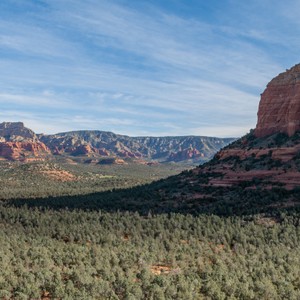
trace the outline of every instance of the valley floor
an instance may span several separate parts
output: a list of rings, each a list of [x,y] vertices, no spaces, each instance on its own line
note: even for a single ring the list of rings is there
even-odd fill
[[[176,164],[170,163],[155,165],[148,165],[136,163],[130,163],[123,165],[104,165],[85,163],[79,158],[74,160],[59,158],[57,160],[41,161],[27,163],[7,161],[0,161],[0,199],[16,199],[44,197],[50,197],[80,195],[122,188],[126,188],[149,183],[153,181],[177,174],[186,169],[190,169],[191,166],[184,164]]]
[[[171,165],[166,169],[144,166],[115,166],[108,168],[82,165],[37,164],[17,165],[3,164],[1,173],[0,230],[0,299],[125,299],[129,300],[140,299],[192,299],[300,299],[300,230],[299,191],[272,190],[268,191],[252,190],[243,191],[241,187],[230,190],[223,188],[203,188],[193,183],[188,184],[182,181],[183,176],[189,179],[193,172],[186,171],[182,176],[175,176],[143,186],[139,185],[179,172]],[[293,195],[293,205],[284,206],[290,199]],[[207,198],[200,198],[205,189]],[[118,190],[126,187],[126,181],[131,188]],[[203,183],[206,178],[197,176]]]

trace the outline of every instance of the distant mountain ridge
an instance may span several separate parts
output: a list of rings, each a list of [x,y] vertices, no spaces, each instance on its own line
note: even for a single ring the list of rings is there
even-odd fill
[[[36,134],[31,130],[25,127],[22,122],[5,122],[0,124],[0,156],[9,159],[17,160],[36,159],[44,158],[48,155],[62,155],[83,156],[99,158],[112,157],[127,159],[131,159],[164,162],[174,162],[189,161],[193,163],[201,163],[206,161],[213,157],[216,152],[234,140],[234,138],[221,138],[198,136],[158,137],[131,137],[104,131],[90,130],[75,131],[60,133],[52,135]],[[41,151],[38,150],[32,153],[28,152],[28,142],[33,147],[38,145]]]
[[[88,151],[91,153],[98,153],[105,156],[114,155],[125,158],[140,158],[157,160],[162,161],[171,161],[191,159],[210,159],[217,151],[225,146],[233,140],[229,138],[225,139],[209,137],[186,136],[174,137],[131,137],[123,135],[119,135],[111,132],[97,131],[72,131],[74,132],[61,133],[53,135],[41,136],[40,140],[46,144],[51,149],[56,149],[58,152],[77,153],[80,146],[83,151]],[[185,152],[187,156],[180,159],[176,154]]]

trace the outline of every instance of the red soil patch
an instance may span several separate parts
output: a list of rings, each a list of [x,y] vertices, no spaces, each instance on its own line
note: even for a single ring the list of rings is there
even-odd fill
[[[278,223],[276,219],[275,218],[263,217],[259,219],[256,222],[257,224],[262,225],[269,227],[273,227],[274,225]]]
[[[171,271],[172,270],[170,266],[162,265],[152,265],[151,267],[150,265],[150,270],[152,274],[157,275],[165,274],[169,274]]]
[[[158,264],[159,265],[154,265],[150,266],[150,272],[155,275],[157,276],[162,275],[167,275],[171,273],[180,273],[180,269],[178,268],[172,269],[172,267],[168,265]]]
[[[39,173],[48,177],[51,179],[64,182],[69,181],[75,181],[76,179],[76,177],[74,175],[67,171],[61,170],[48,170],[46,171],[39,171]]]
[[[47,291],[43,291],[42,296],[41,294],[41,299],[44,300],[50,300],[51,298],[50,297],[50,293]]]

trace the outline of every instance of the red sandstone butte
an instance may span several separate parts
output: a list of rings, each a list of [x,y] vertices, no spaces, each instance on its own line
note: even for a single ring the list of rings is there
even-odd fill
[[[298,130],[300,130],[300,63],[285,72],[280,74],[271,81],[261,96],[258,113],[258,120],[255,132],[256,137],[262,137],[279,132],[285,133],[291,136]]]
[[[10,160],[23,160],[28,157],[32,156],[36,158],[40,158],[47,154],[50,154],[50,151],[46,145],[41,142],[1,142],[0,145],[0,156]]]

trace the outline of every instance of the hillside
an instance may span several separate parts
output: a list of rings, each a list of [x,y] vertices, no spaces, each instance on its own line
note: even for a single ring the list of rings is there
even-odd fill
[[[36,134],[31,130],[25,127],[23,123],[19,122],[13,123],[9,122],[0,123],[0,157],[11,160],[30,161],[49,159],[53,158],[53,155],[61,155],[74,157],[79,156],[95,158],[94,162],[100,162],[108,158],[125,159],[149,162],[187,162],[191,164],[198,164],[207,161],[220,149],[235,139],[229,138],[221,138],[194,136],[170,137],[131,137],[103,131],[79,131],[60,133],[53,135]],[[122,159],[116,162],[122,163]],[[110,161],[115,162],[115,160],[106,160]]]
[[[96,131],[76,131],[74,132],[61,133],[54,135],[46,136],[44,135],[40,136],[40,140],[47,145],[50,149],[58,151],[58,153],[70,153],[74,155],[85,154],[99,154],[102,156],[116,156],[124,158],[131,158],[162,161],[178,161],[191,160],[195,162],[201,162],[206,161],[212,157],[217,151],[232,141],[234,139],[226,138],[223,139],[219,138],[194,136],[170,137],[131,137],[122,135],[118,135],[110,132]]]

